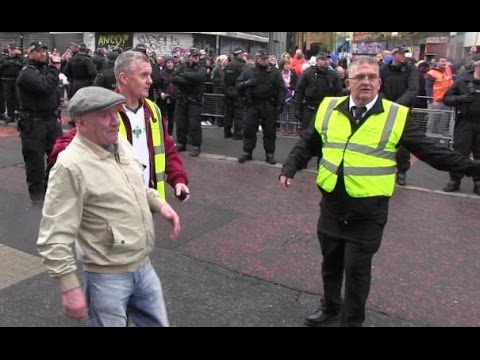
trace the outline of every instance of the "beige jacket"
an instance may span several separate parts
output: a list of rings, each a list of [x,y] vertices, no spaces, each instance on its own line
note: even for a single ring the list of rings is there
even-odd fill
[[[45,200],[37,245],[38,250],[51,275],[60,279],[62,291],[66,291],[80,285],[76,275],[76,263],[72,246],[76,239],[76,250],[79,260],[83,262],[85,271],[108,273],[135,272],[146,262],[155,240],[152,210],[158,211],[162,203],[155,189],[145,188],[143,178],[143,168],[136,158],[130,144],[124,138],[119,138],[116,155],[94,144],[78,133],[69,146],[61,154],[51,171]]]

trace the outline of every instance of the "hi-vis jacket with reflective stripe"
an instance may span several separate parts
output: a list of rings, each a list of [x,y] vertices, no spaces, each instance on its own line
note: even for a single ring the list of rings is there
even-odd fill
[[[153,102],[146,98],[145,100],[152,111],[151,110],[152,115],[149,120],[149,125],[147,128],[147,135],[152,138],[147,140],[148,143],[153,145],[153,162],[150,158],[150,165],[153,170],[151,172],[155,178],[150,180],[154,182],[154,188],[158,191],[160,198],[164,201],[166,201],[166,175],[165,170],[166,166],[165,147],[162,120],[160,109]],[[116,113],[120,121],[119,134],[128,139],[127,129],[120,113]]]
[[[317,184],[327,192],[333,192],[338,179],[339,170],[343,162],[343,173],[346,191],[351,197],[358,198],[377,196],[391,196],[394,190],[396,165],[395,156],[405,125],[409,109],[405,107],[384,99],[382,103],[385,111],[382,113],[369,115],[353,134],[352,132],[349,118],[342,113],[335,109],[336,105],[347,99],[347,97],[337,98],[328,97],[322,102],[316,115],[315,128],[322,140],[322,158],[320,162]]]

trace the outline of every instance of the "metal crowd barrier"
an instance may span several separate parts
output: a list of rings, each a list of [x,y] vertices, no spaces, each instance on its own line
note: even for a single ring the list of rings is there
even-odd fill
[[[455,110],[442,110],[418,108],[412,108],[411,113],[411,121],[417,124],[418,127],[424,131],[427,137],[435,138],[445,142],[451,147],[453,146],[453,140],[455,117]]]
[[[203,95],[203,109],[201,115],[205,116],[216,117],[224,117],[226,113],[226,109],[225,94],[205,93]],[[288,102],[284,108],[284,111],[278,116],[277,123],[279,125],[284,124],[288,124],[298,126],[302,124],[297,121],[294,115],[294,106],[293,102]]]

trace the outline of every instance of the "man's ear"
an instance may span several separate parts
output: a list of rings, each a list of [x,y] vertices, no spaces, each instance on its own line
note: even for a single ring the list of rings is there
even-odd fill
[[[128,77],[126,73],[122,72],[119,75],[119,79],[121,84],[126,84],[127,82]]]

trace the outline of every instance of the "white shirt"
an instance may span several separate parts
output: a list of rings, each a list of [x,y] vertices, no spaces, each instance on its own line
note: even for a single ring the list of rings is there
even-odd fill
[[[372,109],[373,107],[376,102],[378,98],[378,94],[372,101],[365,105],[365,106],[367,109],[367,111],[363,114],[363,118],[367,112],[370,111],[371,107]],[[350,114],[352,111],[352,107],[357,106],[354,102],[352,96],[350,96],[349,103],[349,108]]]
[[[144,182],[146,187],[150,186],[149,185],[150,179],[150,159],[147,138],[147,131],[146,127],[144,107],[140,105],[140,108],[135,112],[126,107],[125,107],[125,112],[128,117],[129,118],[132,130],[132,146],[137,157],[144,167]]]

